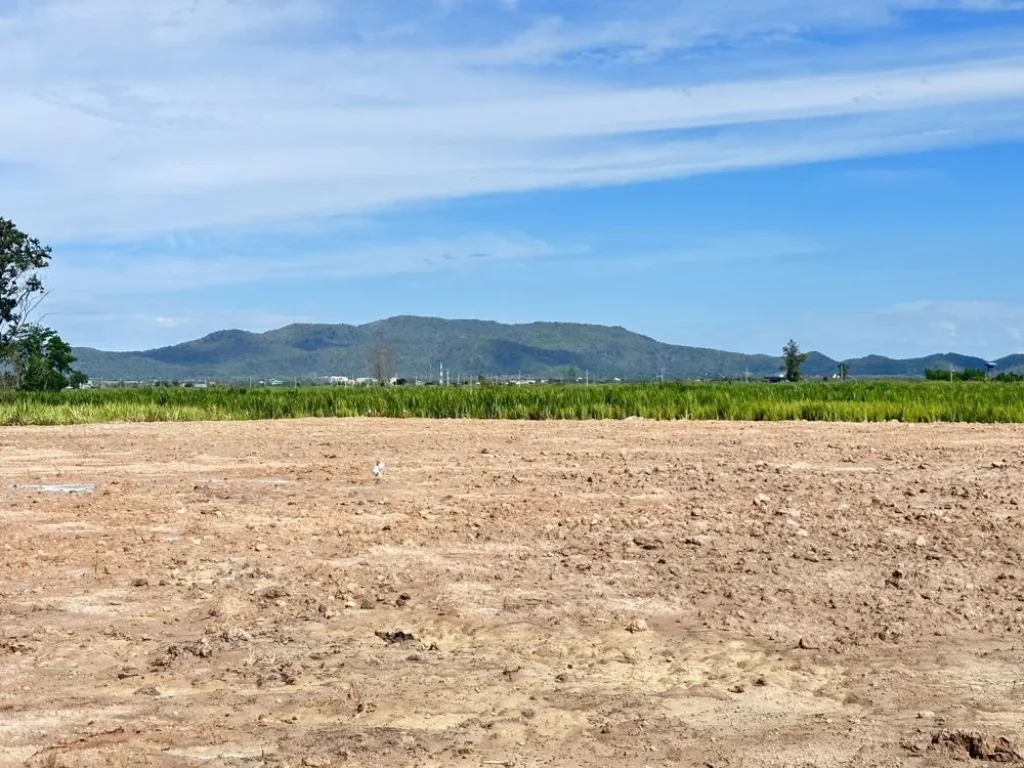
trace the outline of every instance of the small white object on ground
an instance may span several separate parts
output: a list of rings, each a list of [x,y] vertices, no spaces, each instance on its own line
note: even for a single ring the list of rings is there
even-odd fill
[[[92,483],[87,483],[83,484],[54,484],[32,485],[24,485],[14,484],[7,487],[13,490],[22,490],[53,494],[88,494],[93,493],[96,489],[96,484]]]
[[[374,477],[379,479],[382,475],[386,465],[378,460],[373,468],[373,473]]]

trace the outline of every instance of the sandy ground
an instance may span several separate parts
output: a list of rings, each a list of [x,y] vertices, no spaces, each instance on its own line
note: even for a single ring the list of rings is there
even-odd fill
[[[532,423],[320,420],[252,423],[103,426],[0,430],[0,765],[5,766],[579,766],[930,766],[1019,762],[1024,746],[1024,510],[1024,429],[1018,427],[790,424]],[[380,482],[370,472],[377,458],[388,464]]]

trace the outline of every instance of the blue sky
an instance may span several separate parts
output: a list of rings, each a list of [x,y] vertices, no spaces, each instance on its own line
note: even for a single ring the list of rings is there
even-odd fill
[[[993,357],[1024,350],[1024,225],[1024,2],[1018,0],[280,0],[0,0],[0,213],[54,247],[45,320],[73,343],[112,349],[146,348],[182,341],[225,327],[265,330],[291,322],[365,322],[400,313],[510,321],[559,320],[621,325],[665,341],[773,353],[789,338],[837,357],[876,352],[898,356],[953,350]]]

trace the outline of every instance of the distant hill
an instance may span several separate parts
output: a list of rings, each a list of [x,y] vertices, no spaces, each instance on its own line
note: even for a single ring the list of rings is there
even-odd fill
[[[920,377],[926,369],[938,369],[947,370],[952,366],[957,370],[971,368],[985,370],[988,361],[980,358],[951,353],[946,353],[911,359],[895,359],[874,355],[845,361],[850,367],[851,375],[886,377]]]
[[[298,324],[259,334],[238,330],[220,331],[191,342],[141,352],[108,352],[76,347],[77,366],[95,380],[243,380],[344,375],[354,378],[368,375],[368,353],[378,343],[392,348],[399,377],[436,379],[440,361],[454,375],[521,376],[531,378],[562,378],[572,375],[635,380],[654,379],[663,374],[670,379],[759,377],[776,373],[780,367],[779,356],[742,354],[703,348],[665,344],[619,327],[561,323],[502,324],[494,322],[400,316],[361,326]],[[957,355],[939,355],[912,360],[896,360],[874,356],[847,361],[852,376],[921,376],[925,368],[984,367],[984,360]],[[812,351],[803,370],[808,377],[831,376],[839,362]],[[1024,356],[1017,355],[1009,367],[1024,367]]]

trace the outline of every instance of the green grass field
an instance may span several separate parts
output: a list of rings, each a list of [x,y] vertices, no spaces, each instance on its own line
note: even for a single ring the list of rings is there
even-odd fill
[[[128,421],[254,420],[311,417],[350,417],[354,416],[501,419],[620,419],[632,416],[655,419],[730,420],[898,421],[909,422],[1024,422],[1024,385],[1014,384],[880,381],[876,382],[809,382],[797,384],[721,383],[606,385],[593,386],[447,387],[251,389],[247,388],[176,389],[108,389],[46,393],[0,392],[0,425],[54,425]]]

